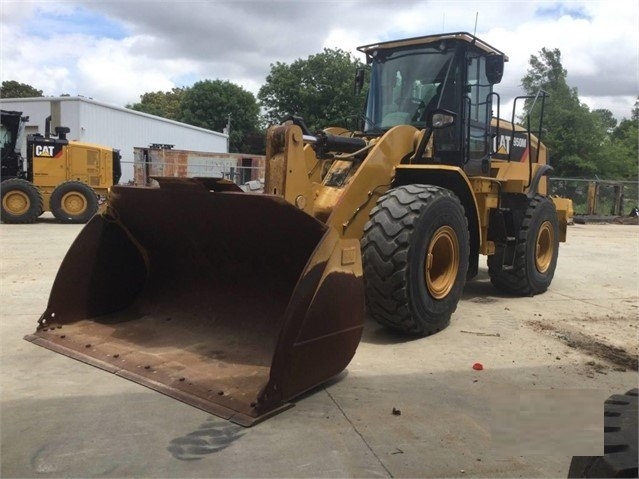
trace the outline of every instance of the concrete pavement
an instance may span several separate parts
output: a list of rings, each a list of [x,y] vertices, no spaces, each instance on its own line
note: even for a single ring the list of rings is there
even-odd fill
[[[354,360],[340,377],[298,399],[294,408],[247,430],[118,377],[28,343],[21,338],[34,330],[60,262],[81,227],[44,220],[34,225],[0,225],[1,266],[0,403],[1,477],[566,477],[571,455],[601,451],[602,402],[608,395],[637,387],[637,373],[628,366],[637,355],[638,267],[639,227],[612,225],[576,225],[569,228],[568,243],[561,245],[557,272],[549,292],[529,299],[500,296],[491,286],[483,263],[478,278],[469,283],[450,327],[433,337],[413,340],[386,331],[370,321]],[[477,361],[485,367],[481,372],[471,369]],[[619,357],[608,353],[623,349]]]

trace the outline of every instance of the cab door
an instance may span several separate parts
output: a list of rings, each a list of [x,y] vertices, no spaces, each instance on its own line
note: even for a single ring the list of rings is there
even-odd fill
[[[492,86],[486,75],[486,56],[472,52],[467,52],[467,80],[466,95],[464,99],[465,117],[467,121],[464,134],[464,145],[466,161],[464,169],[469,176],[488,174],[490,167],[490,119],[492,115]]]

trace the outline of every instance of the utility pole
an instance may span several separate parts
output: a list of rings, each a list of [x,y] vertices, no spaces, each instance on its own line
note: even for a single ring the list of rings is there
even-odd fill
[[[231,116],[230,112],[227,116],[227,123],[224,129],[223,128],[223,133],[227,135],[227,153],[230,152],[230,144],[231,124]]]

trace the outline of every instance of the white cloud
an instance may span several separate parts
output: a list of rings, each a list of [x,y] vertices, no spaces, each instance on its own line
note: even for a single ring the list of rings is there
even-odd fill
[[[31,84],[51,96],[63,93],[78,94],[121,105],[137,101],[142,93],[182,86],[183,79],[228,79],[256,94],[274,62],[290,62],[318,52],[325,47],[339,47],[363,58],[355,49],[358,45],[396,38],[440,33],[443,25],[447,31],[473,31],[478,12],[477,35],[509,56],[503,80],[498,89],[506,102],[521,92],[519,84],[527,69],[529,57],[543,47],[560,49],[570,85],[577,87],[585,102],[593,108],[610,108],[617,117],[627,116],[638,92],[639,6],[635,0],[548,2],[542,1],[518,2],[497,1],[451,2],[416,0],[397,2],[369,1],[323,1],[311,2],[242,0],[233,2],[178,1],[174,2],[118,1],[15,2],[4,0],[1,7],[0,76],[2,80],[12,79]],[[55,29],[71,13],[89,23],[103,20],[102,25],[79,25],[71,34],[63,28]],[[31,34],[34,23],[47,14],[51,30],[37,35]]]
[[[137,101],[141,92],[154,91],[170,91],[175,85],[171,79],[192,66],[189,61],[181,60],[163,60],[159,61],[143,56],[132,56],[130,52],[134,44],[139,41],[144,42],[144,38],[130,37],[120,41],[112,40],[100,40],[92,47],[93,55],[78,58],[77,71],[79,82],[82,88],[90,89],[95,99],[108,98],[110,102],[122,105],[128,103]]]
[[[28,19],[32,17],[35,5],[31,2],[27,1],[14,1],[4,0],[0,5],[0,20],[4,26],[5,22],[9,23],[13,23],[21,21],[24,19]]]
[[[354,57],[359,59],[364,62],[364,55],[356,50],[358,46],[363,45],[369,42],[369,39],[362,38],[362,35],[358,32],[353,32],[343,28],[333,28],[328,34],[321,48],[338,48],[352,53]]]

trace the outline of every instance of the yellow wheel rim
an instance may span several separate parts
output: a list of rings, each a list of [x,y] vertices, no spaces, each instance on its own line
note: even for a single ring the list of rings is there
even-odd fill
[[[454,286],[459,268],[460,259],[459,256],[459,245],[457,236],[454,230],[449,226],[442,226],[434,234],[428,246],[425,264],[425,275],[426,285],[431,296],[436,299],[442,299],[448,295]]]
[[[20,191],[11,191],[6,194],[2,200],[2,203],[4,210],[10,212],[10,214],[17,216],[25,213],[29,210],[31,203],[28,196],[24,193]]]
[[[79,215],[83,213],[87,210],[88,206],[87,200],[82,194],[78,192],[73,191],[66,194],[62,197],[61,204],[62,208],[64,212],[70,215]]]
[[[540,227],[537,236],[535,244],[535,265],[537,270],[541,273],[545,273],[549,268],[551,264],[554,252],[554,231],[552,225],[549,221],[545,221]]]

